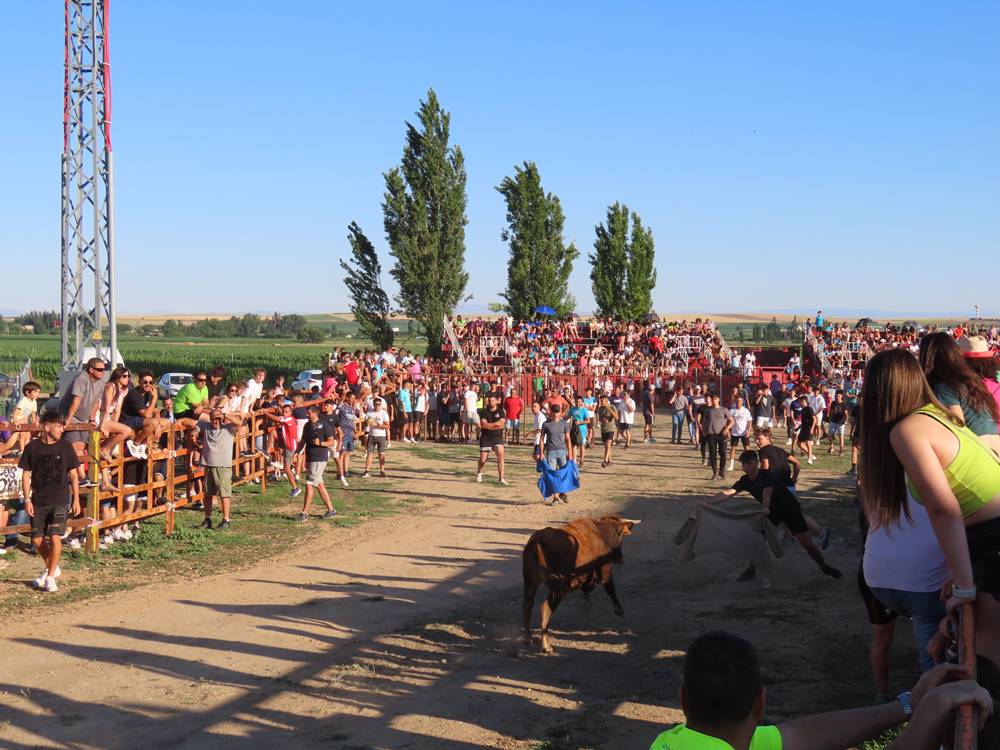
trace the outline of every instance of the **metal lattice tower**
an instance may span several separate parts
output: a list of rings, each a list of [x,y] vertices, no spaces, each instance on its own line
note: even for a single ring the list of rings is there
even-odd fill
[[[117,357],[114,248],[113,165],[111,141],[111,74],[108,39],[109,0],[65,0],[64,146],[62,155],[61,288],[61,354],[63,367],[77,363],[86,348],[115,365]]]

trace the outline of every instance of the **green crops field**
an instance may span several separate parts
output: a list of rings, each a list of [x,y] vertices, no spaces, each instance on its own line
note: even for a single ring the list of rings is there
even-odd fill
[[[148,369],[158,375],[170,371],[190,372],[199,368],[207,369],[220,364],[227,369],[227,379],[247,379],[255,366],[264,366],[268,371],[268,384],[279,374],[284,374],[288,383],[302,370],[322,367],[329,352],[340,345],[352,348],[371,346],[367,341],[337,337],[319,344],[303,344],[292,340],[268,339],[205,339],[177,340],[141,337],[121,337],[118,347],[127,365],[133,370]],[[14,374],[18,372],[27,358],[31,358],[33,374],[47,392],[53,389],[60,364],[60,342],[56,336],[0,336],[0,373]],[[423,352],[426,342],[422,340],[410,341],[405,335],[397,340],[398,346]]]

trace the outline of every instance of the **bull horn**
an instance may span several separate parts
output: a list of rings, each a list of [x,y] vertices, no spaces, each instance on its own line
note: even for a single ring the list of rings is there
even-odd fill
[[[632,519],[622,518],[621,521],[627,523],[638,524],[642,522],[641,519]]]

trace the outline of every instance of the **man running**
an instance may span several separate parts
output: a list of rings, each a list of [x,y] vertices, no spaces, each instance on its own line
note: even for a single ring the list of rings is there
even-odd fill
[[[578,395],[575,400],[575,405],[569,412],[569,416],[572,426],[570,434],[571,440],[571,446],[574,450],[574,459],[581,468],[584,463],[585,452],[588,441],[588,428],[589,416],[582,396]]]
[[[490,392],[485,398],[484,407],[478,411],[480,429],[479,446],[479,454],[476,478],[477,483],[482,483],[482,473],[491,451],[496,455],[498,467],[498,480],[501,485],[508,486],[504,476],[504,440],[505,416],[499,404],[499,397],[498,392]]]
[[[814,464],[813,448],[813,434],[817,418],[813,409],[809,404],[809,397],[806,395],[801,395],[798,400],[801,407],[800,416],[800,424],[797,439],[797,446],[802,454],[807,456],[807,464]],[[795,447],[793,444],[793,452]]]
[[[710,405],[706,407],[703,413],[703,425],[712,473],[712,480],[725,479],[726,437],[730,432],[734,423],[733,417],[728,410],[720,405],[720,397],[714,394],[709,397]]]
[[[617,409],[612,405],[609,396],[602,392],[596,412],[596,418],[600,429],[603,448],[603,456],[602,467],[606,467],[612,464],[612,449],[614,441],[615,431],[619,416]]]
[[[798,497],[796,485],[800,473],[801,465],[797,458],[772,442],[772,434],[770,428],[755,428],[754,433],[761,469],[773,474],[784,483],[793,496]],[[821,549],[825,550],[829,547],[830,529],[821,527],[809,514],[802,513],[811,533],[820,540]]]
[[[549,419],[541,426],[541,446],[545,460],[551,470],[557,470],[566,466],[568,459],[567,439],[570,431],[569,421],[562,419],[560,404],[554,403],[550,407]],[[568,504],[568,499],[565,493],[560,493],[549,498],[543,498],[543,502],[547,505],[552,505],[558,500]]]
[[[717,504],[741,492],[748,492],[759,502],[768,514],[768,519],[776,526],[784,524],[824,574],[838,580],[843,576],[839,570],[829,565],[812,540],[806,520],[803,516],[799,502],[783,483],[770,471],[761,471],[757,453],[753,451],[744,451],[739,458],[744,475],[730,488],[722,491],[709,500],[709,504]],[[737,580],[743,582],[753,580],[756,576],[755,566],[751,564]]]
[[[74,517],[80,513],[78,465],[77,454],[70,443],[62,440],[65,424],[65,418],[55,410],[41,414],[42,433],[39,439],[28,442],[17,463],[22,472],[22,489],[26,511],[31,519],[31,541],[42,557],[46,567],[41,576],[33,582],[36,587],[52,593],[58,590],[56,580],[61,574],[60,564],[62,537],[66,530],[67,510],[67,496],[72,494],[71,510]]]

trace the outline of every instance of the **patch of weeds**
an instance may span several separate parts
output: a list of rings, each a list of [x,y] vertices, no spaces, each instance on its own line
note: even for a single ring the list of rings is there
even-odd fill
[[[887,731],[877,738],[872,740],[866,741],[862,746],[863,750],[884,750],[889,747],[893,740],[898,737],[901,732],[901,728],[894,728]]]

